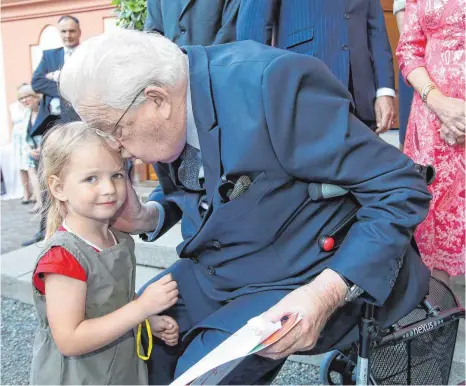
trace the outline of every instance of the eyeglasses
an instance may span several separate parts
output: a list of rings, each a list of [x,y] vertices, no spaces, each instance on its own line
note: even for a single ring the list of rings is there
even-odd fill
[[[21,103],[22,102],[26,100],[31,97],[34,97],[34,95],[30,94],[28,95],[23,96],[18,99]]]
[[[106,139],[116,143],[119,143],[119,139],[121,139],[121,134],[117,136],[115,136],[111,134],[110,133],[115,133],[117,130],[119,124],[124,117],[140,95],[145,89],[145,88],[138,92],[129,105],[125,110],[116,123],[112,128],[109,133],[107,133],[102,131],[103,130],[97,129],[95,130],[98,135]]]

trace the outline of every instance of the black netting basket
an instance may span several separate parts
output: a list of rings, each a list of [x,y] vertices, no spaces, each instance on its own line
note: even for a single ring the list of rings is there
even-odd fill
[[[459,319],[453,320],[447,323],[436,326],[436,322],[429,326],[430,330],[419,334],[415,331],[403,328],[414,323],[422,321],[429,322],[429,315],[424,306],[419,306],[397,323],[396,328],[406,331],[402,340],[395,343],[373,347],[371,351],[371,374],[377,384],[386,385],[447,385],[452,363],[458,329]],[[440,312],[460,307],[450,288],[434,278],[431,278],[427,300]]]

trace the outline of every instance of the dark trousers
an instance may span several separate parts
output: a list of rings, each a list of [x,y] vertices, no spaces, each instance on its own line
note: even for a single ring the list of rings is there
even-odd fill
[[[163,313],[172,317],[178,322],[180,330],[180,340],[177,346],[173,347],[168,346],[162,341],[154,337],[151,358],[147,361],[150,385],[167,385],[186,371],[231,335],[231,333],[216,328],[202,327],[194,333],[188,334],[187,339],[181,339],[189,330],[205,318],[204,314],[209,312],[211,306],[199,300],[199,307],[189,307],[184,303],[182,287],[180,290],[180,295],[178,303]],[[247,357],[230,373],[222,380],[221,384],[261,385],[270,384],[283,366],[285,359],[273,360],[255,355]],[[181,260],[148,282],[139,292],[140,295],[148,285],[170,272],[177,283],[182,283],[179,274],[180,267],[186,262]],[[232,310],[244,309],[250,299],[249,295],[234,300],[223,306]],[[197,291],[192,290],[199,298],[203,297],[201,289]],[[267,308],[275,304],[279,299],[270,302]],[[147,337],[144,337],[143,342],[147,348]],[[250,295],[251,297],[260,296],[260,293]],[[283,296],[290,291],[285,291]]]

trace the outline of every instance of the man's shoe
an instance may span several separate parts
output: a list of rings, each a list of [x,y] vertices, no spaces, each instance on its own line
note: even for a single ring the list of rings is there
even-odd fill
[[[32,239],[26,241],[21,244],[23,247],[31,245],[40,241],[44,240],[45,236],[44,232],[42,231],[38,231]]]

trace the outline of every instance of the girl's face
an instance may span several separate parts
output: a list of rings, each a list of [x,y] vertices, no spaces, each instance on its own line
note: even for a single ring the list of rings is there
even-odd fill
[[[122,158],[117,154],[104,147],[98,139],[75,149],[63,174],[63,178],[61,182],[61,191],[57,198],[64,202],[67,210],[67,216],[76,216],[82,219],[88,219],[100,221],[110,220],[126,200],[126,174]]]

